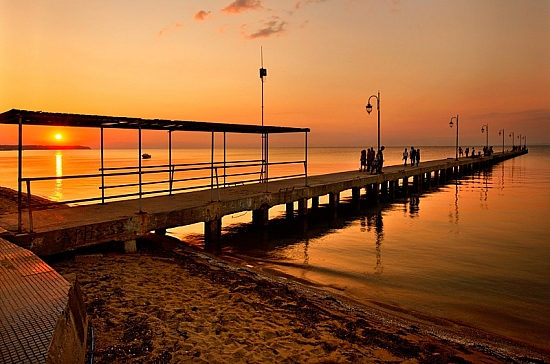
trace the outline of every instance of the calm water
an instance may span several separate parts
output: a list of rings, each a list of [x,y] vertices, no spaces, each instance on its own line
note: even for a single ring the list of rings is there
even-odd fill
[[[270,209],[271,224],[268,233],[259,233],[250,227],[251,213],[228,216],[223,218],[225,250],[252,257],[286,273],[338,291],[360,301],[376,301],[450,319],[550,349],[550,230],[548,226],[550,203],[550,147],[530,147],[529,154],[503,162],[490,169],[415,196],[358,210],[343,202],[337,218],[328,218],[322,213],[310,216],[305,232],[298,221],[285,221],[283,206]],[[85,173],[96,173],[99,167],[99,150],[83,150],[79,151],[25,151],[25,177]],[[347,148],[311,148],[308,157],[310,175],[359,168],[359,150]],[[33,186],[33,192],[55,199],[72,199],[99,195],[97,180],[75,183],[69,180],[55,180]],[[16,188],[17,152],[2,152],[0,160],[0,185]],[[133,165],[137,152],[125,150],[108,150],[105,157],[107,166]],[[176,162],[209,161],[210,150],[179,150],[173,153]],[[201,224],[170,230],[172,234],[192,244],[200,244]],[[454,147],[421,147],[423,160],[454,157]],[[270,160],[300,159],[304,150],[287,148],[270,151]],[[401,148],[387,148],[386,165],[400,163]],[[234,152],[235,157],[258,158],[255,151],[242,149]],[[151,151],[156,164],[167,160],[165,151]]]

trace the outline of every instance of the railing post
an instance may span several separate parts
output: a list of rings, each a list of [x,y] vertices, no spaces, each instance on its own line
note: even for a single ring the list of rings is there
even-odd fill
[[[105,188],[104,177],[105,179],[104,172],[104,129],[102,126],[100,129],[100,146],[101,152],[100,150],[101,162],[101,192],[102,190],[101,203],[104,204],[105,202]]]
[[[218,168],[216,167],[214,167],[215,171],[215,175],[216,183],[218,198],[218,202],[221,201],[220,190],[219,185]]]
[[[213,193],[214,175],[214,145],[215,139],[214,141],[215,136],[214,135],[214,131],[212,131],[211,136],[211,181],[211,192],[210,196],[212,202],[213,200]]]
[[[268,192],[269,174],[268,172],[269,168],[269,160],[268,155],[270,154],[268,153],[269,149],[268,134],[266,131],[265,136],[265,178],[266,188],[266,192]]]
[[[224,139],[223,141],[224,149],[224,153],[223,170],[223,181],[224,189],[226,186],[226,133],[225,130],[223,134]]]
[[[172,131],[170,130],[168,131],[169,137],[169,192],[170,196],[172,194],[173,180],[172,161]]]
[[[23,116],[19,115],[18,136],[18,232],[21,233],[22,231],[22,193],[21,189],[22,177],[22,157],[23,159],[22,150],[22,117]]]
[[[138,124],[138,149],[139,153],[138,158],[138,163],[139,173],[138,171],[139,179],[139,213],[142,213],[142,160],[141,162],[142,156],[142,138],[141,121],[139,121]]]
[[[32,210],[31,197],[31,193],[30,180],[26,180],[27,190],[27,202],[28,206],[29,220],[30,231],[32,234],[33,230],[33,225]]]
[[[305,160],[304,164],[305,174],[305,186],[308,186],[308,170],[307,166],[308,162],[308,134],[306,130],[305,135]]]

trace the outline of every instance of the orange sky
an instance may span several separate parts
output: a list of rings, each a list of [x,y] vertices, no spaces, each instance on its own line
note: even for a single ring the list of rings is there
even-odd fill
[[[480,128],[488,122],[490,144],[500,145],[499,129],[527,136],[528,144],[550,144],[550,0],[426,0],[410,1],[356,0],[257,0],[59,1],[0,0],[0,113],[13,108],[57,112],[261,124],[260,46],[263,50],[268,76],[264,84],[265,124],[312,128],[309,140],[311,146],[376,146],[376,110],[369,116],[365,111],[366,100],[380,89],[382,145],[455,145],[455,132],[448,124],[451,117],[459,113],[461,144],[482,146],[486,139]],[[54,134],[63,133],[63,143],[99,146],[99,132],[87,130],[50,130],[27,128],[25,132],[25,144],[55,143]],[[110,146],[124,146],[135,141],[135,132],[107,136]],[[17,144],[15,128],[0,125],[0,144]],[[166,135],[152,132],[147,142],[164,146]]]

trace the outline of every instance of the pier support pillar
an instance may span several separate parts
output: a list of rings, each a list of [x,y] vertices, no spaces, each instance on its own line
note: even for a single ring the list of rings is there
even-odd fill
[[[208,243],[218,241],[221,239],[221,225],[222,227],[221,219],[216,219],[218,220],[209,221],[205,222],[204,231],[204,237],[205,243]]]
[[[292,218],[294,215],[294,203],[287,203],[286,206],[286,218]]]
[[[124,249],[125,253],[136,253],[137,251],[136,239],[133,240],[129,240],[124,242]]]
[[[267,205],[262,205],[259,209],[255,210],[253,210],[252,215],[252,222],[254,225],[261,226],[267,226],[269,221],[269,206]]]
[[[451,168],[447,168],[446,171],[446,179],[447,181],[451,179],[452,177],[453,179],[453,169]]]
[[[205,222],[204,229],[204,234],[205,250],[211,252],[221,252],[221,232],[222,222],[221,218],[216,220]]]
[[[312,198],[312,209],[318,209],[319,205],[319,197],[317,196],[313,197]]]
[[[332,208],[337,208],[339,203],[340,194],[338,193],[329,193],[329,207]]]
[[[384,194],[388,194],[388,181],[384,181],[381,185],[381,192]]]
[[[299,216],[303,216],[307,215],[308,209],[308,202],[307,198],[302,199],[298,200],[298,214]]]
[[[408,177],[404,177],[403,180],[403,193],[405,196],[408,195],[408,179],[409,179]]]
[[[360,187],[353,187],[352,190],[352,201],[355,203],[359,201],[360,197]]]
[[[432,177],[432,173],[430,172],[429,171],[426,175],[426,183],[429,188],[431,185]]]
[[[391,199],[394,199],[395,197],[397,185],[398,184],[396,180],[392,180],[390,181],[389,182],[389,195]]]

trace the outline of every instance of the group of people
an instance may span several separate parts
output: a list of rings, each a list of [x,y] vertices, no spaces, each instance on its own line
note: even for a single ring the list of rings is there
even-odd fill
[[[383,161],[383,152],[385,148],[383,145],[378,152],[375,154],[374,148],[369,148],[371,149],[361,151],[360,160],[360,171],[364,171],[374,173],[382,173]]]
[[[407,166],[407,159],[411,158],[410,159],[410,166],[414,166],[416,162],[416,166],[418,166],[420,161],[420,156],[421,156],[419,147],[418,150],[411,146],[410,151],[411,152],[409,152],[406,147],[403,152],[404,167],[405,166]]]

